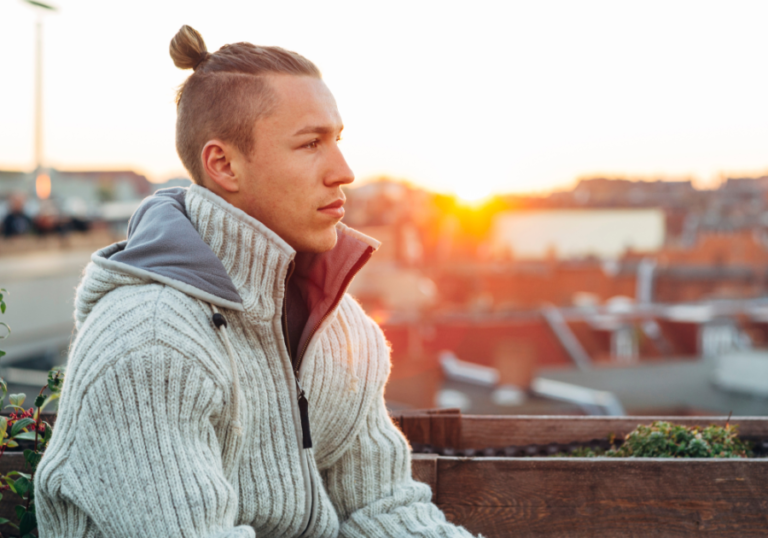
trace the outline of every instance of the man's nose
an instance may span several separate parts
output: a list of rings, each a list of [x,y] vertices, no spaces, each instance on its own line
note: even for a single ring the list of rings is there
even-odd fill
[[[328,186],[343,185],[352,183],[354,181],[355,177],[353,172],[347,163],[342,153],[339,148],[335,148],[331,158],[332,160],[329,172],[326,176],[325,183]]]

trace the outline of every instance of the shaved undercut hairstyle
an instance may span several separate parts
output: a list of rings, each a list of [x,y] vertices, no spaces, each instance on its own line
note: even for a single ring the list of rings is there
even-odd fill
[[[254,147],[254,126],[259,119],[269,114],[274,103],[274,96],[265,76],[271,74],[286,74],[321,78],[321,73],[313,63],[297,53],[277,47],[263,47],[244,42],[225,45],[216,52],[209,53],[200,33],[185,24],[170,42],[170,56],[179,69],[194,69],[192,73],[177,91],[176,147],[180,158],[195,183],[203,184],[204,173],[201,152],[208,140],[217,139],[232,144],[248,158]]]

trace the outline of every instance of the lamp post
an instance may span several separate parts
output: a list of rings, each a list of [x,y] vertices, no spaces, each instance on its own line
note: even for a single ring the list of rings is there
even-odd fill
[[[35,69],[35,117],[34,148],[36,184],[36,191],[39,198],[46,198],[50,195],[51,189],[50,176],[43,169],[44,154],[43,147],[43,86],[42,82],[43,28],[42,13],[46,11],[56,11],[56,7],[34,0],[23,0],[28,4],[34,7],[38,14],[36,25],[36,46]]]

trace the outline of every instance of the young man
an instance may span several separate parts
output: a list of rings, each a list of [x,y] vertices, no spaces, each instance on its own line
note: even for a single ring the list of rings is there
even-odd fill
[[[429,486],[412,480],[408,443],[388,418],[382,393],[389,370],[389,349],[380,330],[344,291],[379,243],[341,224],[344,196],[341,187],[354,179],[337,145],[343,126],[334,100],[313,63],[290,51],[238,42],[209,55],[199,34],[185,25],[171,42],[171,54],[178,67],[195,69],[178,95],[177,151],[196,184],[189,189],[168,189],[145,201],[130,222],[128,240],[94,253],[76,296],[77,339],[73,342],[55,433],[35,478],[41,537],[176,537],[193,538],[298,537],[470,537],[464,529],[451,525],[432,502]]]

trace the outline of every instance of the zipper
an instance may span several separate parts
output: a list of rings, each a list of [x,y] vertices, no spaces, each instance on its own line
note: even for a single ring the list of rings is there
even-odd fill
[[[287,319],[287,306],[284,298],[283,305],[284,330],[287,350],[293,367],[293,372],[297,390],[302,432],[303,449],[312,448],[311,432],[308,414],[308,401],[299,380],[299,375],[304,356],[313,337],[319,328],[339,304],[352,279],[373,254],[373,248],[369,246],[346,275],[341,287],[331,306],[313,328],[297,356],[295,366],[292,359],[289,341]],[[295,268],[295,264],[292,260],[286,283],[286,290],[288,281],[291,277]]]
[[[294,378],[297,394],[297,400],[299,411],[302,433],[302,449],[312,448],[311,436],[309,430],[308,407],[308,402],[306,398],[305,393],[299,382],[297,370],[293,365],[293,358],[291,353],[290,340],[288,331],[287,308],[286,297],[287,299],[287,285],[295,269],[295,262],[291,260],[285,282],[285,286],[286,292],[283,299],[283,322],[284,342]],[[302,467],[306,469],[306,476],[305,487],[307,491],[308,498],[306,510],[307,523],[303,530],[299,536],[304,537],[312,524],[315,508],[314,497],[315,493],[314,490],[315,486],[312,478],[310,466],[307,460],[308,454],[305,450],[301,450],[299,455],[302,460]],[[301,474],[304,475],[304,469]]]
[[[288,333],[287,316],[287,305],[284,296],[283,303],[283,322],[286,347],[291,364],[296,386],[299,411],[302,433],[302,449],[312,448],[311,434],[308,413],[308,400],[299,380],[300,368],[305,354],[312,339],[319,328],[340,303],[352,279],[370,258],[374,250],[370,245],[346,275],[341,287],[331,306],[313,328],[298,355],[295,366],[292,358]],[[314,490],[315,486],[309,465],[306,461],[309,482],[308,493],[310,497],[309,517],[305,528],[300,536],[304,538],[312,525],[315,508],[314,503]],[[287,293],[287,283],[295,270],[295,263],[292,259],[286,282],[286,295]],[[302,450],[301,456],[305,458],[309,455]]]
[[[302,434],[302,449],[312,448],[312,444],[308,413],[308,401],[304,391],[299,381],[298,370],[293,364],[293,358],[291,352],[290,340],[287,316],[287,304],[284,296],[283,303],[283,327],[285,344],[291,364],[297,391],[297,398],[299,410]],[[286,279],[286,296],[287,292],[288,283],[295,269],[295,262],[291,261]]]
[[[297,388],[298,398],[298,403],[300,414],[303,441],[302,442],[304,449],[312,448],[311,432],[310,430],[308,414],[308,402],[303,389],[300,384],[297,371],[294,369],[294,374]]]

